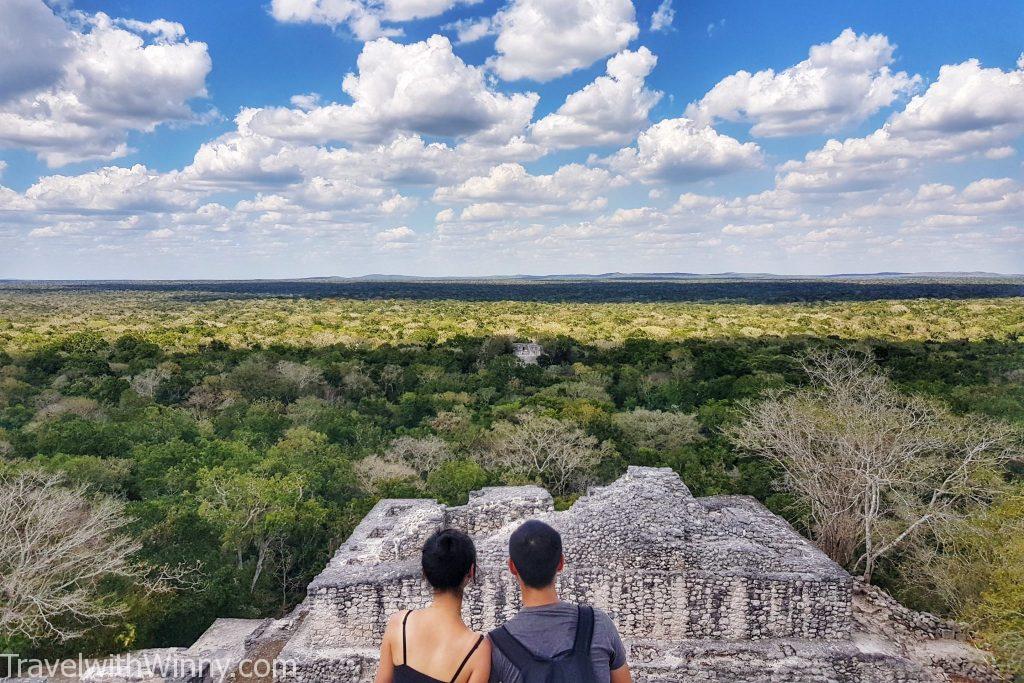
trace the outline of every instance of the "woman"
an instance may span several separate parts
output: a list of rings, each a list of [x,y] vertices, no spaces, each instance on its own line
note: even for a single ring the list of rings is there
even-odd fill
[[[464,588],[476,577],[476,553],[473,541],[465,534],[452,528],[434,533],[425,543],[422,553],[422,568],[424,577],[433,589],[433,601],[424,609],[401,612],[392,617],[385,631],[380,652],[380,664],[375,683],[486,683],[489,679],[491,659],[490,642],[467,627],[461,617]]]

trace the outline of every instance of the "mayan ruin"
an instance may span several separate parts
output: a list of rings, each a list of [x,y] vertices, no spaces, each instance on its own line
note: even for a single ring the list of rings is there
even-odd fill
[[[783,521],[751,498],[735,496],[695,498],[676,474],[669,469],[631,467],[623,477],[606,487],[595,488],[566,511],[555,512],[550,494],[535,486],[489,488],[475,493],[466,506],[448,507],[429,500],[382,500],[308,588],[308,598],[284,620],[219,619],[193,647],[146,652],[156,664],[142,672],[113,664],[95,667],[80,680],[96,683],[216,681],[218,671],[231,680],[254,680],[234,675],[234,668],[243,657],[276,655],[275,681],[285,683],[372,682],[379,643],[390,614],[430,601],[417,563],[421,544],[433,531],[449,525],[467,530],[477,541],[481,564],[477,584],[466,594],[465,615],[473,629],[488,631],[518,610],[518,590],[505,566],[507,537],[519,522],[532,518],[544,519],[562,532],[568,565],[559,582],[564,599],[600,606],[612,617],[625,640],[635,680],[645,683],[719,682],[921,683],[998,681],[982,653],[964,642],[956,625],[906,609],[879,590],[859,584]],[[203,668],[181,676],[181,662],[204,661]]]

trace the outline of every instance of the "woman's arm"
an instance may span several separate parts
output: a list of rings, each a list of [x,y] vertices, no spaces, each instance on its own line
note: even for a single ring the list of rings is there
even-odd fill
[[[383,636],[380,651],[380,662],[374,683],[392,683],[393,681],[395,667],[392,652],[392,644],[393,636],[396,631],[399,615],[394,615],[390,620]]]

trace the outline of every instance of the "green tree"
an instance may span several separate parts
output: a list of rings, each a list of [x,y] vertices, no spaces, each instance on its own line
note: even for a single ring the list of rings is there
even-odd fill
[[[261,474],[231,471],[222,466],[200,471],[198,496],[201,502],[198,509],[200,516],[221,528],[221,538],[224,549],[235,554],[240,570],[247,561],[252,561],[254,566],[250,585],[250,593],[255,590],[274,544],[303,529],[317,526],[323,522],[326,512],[318,502],[307,497],[305,479],[299,474],[265,476]]]
[[[444,462],[427,476],[426,489],[429,495],[448,505],[464,505],[468,500],[469,493],[484,487],[490,483],[490,478],[488,474],[477,462],[460,460]]]

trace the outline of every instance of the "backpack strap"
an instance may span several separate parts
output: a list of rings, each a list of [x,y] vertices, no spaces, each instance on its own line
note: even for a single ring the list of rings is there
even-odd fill
[[[536,656],[531,652],[503,626],[491,631],[489,635],[491,641],[520,673],[524,681],[528,671],[532,669],[538,664]]]
[[[595,618],[593,608],[585,605],[578,606],[578,616],[577,625],[573,650],[574,656],[586,655],[589,659],[593,639]]]

